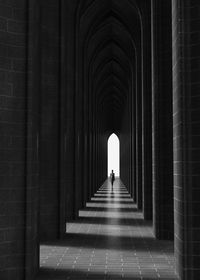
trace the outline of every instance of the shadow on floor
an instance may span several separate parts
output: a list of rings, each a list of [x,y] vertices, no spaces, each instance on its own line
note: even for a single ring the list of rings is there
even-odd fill
[[[148,227],[148,226],[151,227],[153,222],[145,221],[143,219],[135,218],[136,219],[128,218],[120,218],[110,217],[110,216],[105,218],[103,217],[85,217],[83,216],[74,221],[70,222],[75,224],[77,223],[90,224],[94,224],[111,225],[115,225],[134,226],[138,226],[143,227],[141,226]]]
[[[117,207],[113,208],[115,207],[107,207],[101,206],[103,207],[99,206],[97,207],[90,205],[92,206],[87,205],[87,207],[80,211],[86,211],[84,212],[91,211],[100,212],[104,211],[112,213],[113,212],[115,213],[120,211],[121,212],[134,212],[139,213],[139,211],[135,208],[128,208],[124,207],[126,208]]]
[[[40,272],[39,272],[37,280],[87,280],[116,280],[120,280],[124,279],[129,280],[153,280],[157,279],[157,276],[148,277],[142,276],[142,277],[137,274],[137,271],[136,273],[132,272],[131,276],[130,277],[126,275],[127,276],[123,277],[122,276],[115,273],[111,273],[105,274],[95,272],[78,270],[68,269],[57,268],[56,270],[51,268],[50,269],[46,268],[40,268]],[[160,278],[159,279],[167,280],[173,280],[178,279],[168,276],[170,277]]]
[[[109,235],[105,233],[105,235],[97,236],[96,234],[78,233],[67,233],[64,240],[59,240],[48,242],[43,243],[43,245],[48,246],[53,246],[66,248],[68,247],[81,248],[85,248],[90,249],[95,247],[97,249],[120,250],[132,252],[136,249],[137,251],[142,252],[147,252],[150,250],[151,252],[156,254],[164,250],[167,253],[173,253],[173,246],[171,242],[163,241],[159,241],[155,239],[150,237],[146,237],[142,238],[138,236],[139,237],[126,237]]]
[[[91,205],[95,204],[95,207],[98,207],[98,204],[113,204],[118,206],[118,204],[120,208],[120,205],[124,205],[124,206],[128,205],[132,207],[133,206],[133,202],[131,201],[119,201],[114,198],[110,198],[112,199],[104,200],[105,199],[99,200],[92,200],[86,204],[88,205],[93,204]]]

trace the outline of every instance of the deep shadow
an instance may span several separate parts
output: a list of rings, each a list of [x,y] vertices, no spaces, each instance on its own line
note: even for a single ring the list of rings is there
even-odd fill
[[[106,191],[103,191],[95,193],[97,194],[100,195],[98,194],[103,195],[108,195],[112,194],[119,195],[128,195],[128,193],[127,192],[123,192],[109,191],[110,192]]]
[[[158,253],[163,250],[168,253],[173,253],[173,247],[171,242],[164,241],[160,241],[152,237],[145,237],[141,238],[141,236],[136,237],[130,236],[125,237],[120,236],[106,235],[101,235],[82,233],[66,233],[64,240],[57,240],[43,243],[42,245],[50,246],[65,247],[90,248],[102,249],[115,250],[119,250],[123,249],[125,251],[131,251],[135,249],[141,252],[147,252],[149,249],[151,252]]]
[[[139,211],[135,208],[122,208],[118,207],[114,208],[110,207],[96,207],[90,206],[92,207],[87,206],[86,208],[80,210],[83,211],[96,211],[98,212],[107,211],[111,213],[113,212],[115,213],[120,211],[121,212],[135,212],[139,213]]]
[[[109,195],[109,196],[105,194],[97,194],[99,195],[95,194],[93,198],[109,198],[107,197],[112,198],[116,198],[125,199],[123,198],[128,199],[133,199],[129,196],[131,195],[124,195],[126,194],[122,195],[117,195],[112,193],[110,194]]]
[[[110,279],[120,280],[124,279],[129,280],[151,280],[158,279],[157,277],[143,277],[141,278],[136,272],[134,277],[134,269],[132,275],[133,276],[123,278],[119,275],[117,273],[107,274],[106,278],[105,279],[105,274],[101,273],[97,273],[89,271],[89,272],[78,270],[68,269],[64,269],[58,268],[57,270],[49,268],[40,268],[40,269],[37,280],[59,280],[65,280],[69,279],[80,280],[84,280],[88,279],[92,280],[97,279],[97,280]],[[173,278],[168,277],[167,280],[172,280],[175,278],[171,277]],[[160,279],[167,279],[161,277]]]
[[[107,204],[106,203],[110,204],[125,205],[127,204],[132,205],[133,203],[133,201],[123,201],[117,200],[113,198],[109,199],[109,198],[106,200],[92,200],[88,203],[102,204],[103,203]]]
[[[95,224],[114,225],[118,225],[135,226],[152,226],[152,222],[148,221],[144,221],[143,219],[135,218],[124,218],[106,217],[81,217],[74,221],[71,221],[71,223],[76,223],[91,224]]]

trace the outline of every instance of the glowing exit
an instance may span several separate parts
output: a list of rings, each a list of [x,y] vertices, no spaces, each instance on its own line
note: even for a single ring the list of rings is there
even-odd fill
[[[120,144],[119,139],[116,134],[113,133],[109,138],[108,141],[108,176],[110,176],[111,170],[113,170],[115,174],[116,177],[120,176]]]

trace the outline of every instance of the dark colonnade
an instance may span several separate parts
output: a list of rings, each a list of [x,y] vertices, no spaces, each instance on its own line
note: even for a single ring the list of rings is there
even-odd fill
[[[199,202],[200,198],[199,177],[199,142],[199,32],[200,4],[198,0],[109,0],[42,0],[0,0],[0,108],[1,112],[0,125],[0,247],[1,279],[34,280],[39,268],[39,242],[65,237],[65,223],[76,218],[79,211],[98,189],[107,176],[107,139],[114,131],[120,139],[121,178],[146,220],[152,220],[155,238],[174,240],[177,271],[181,279],[199,279],[200,271],[199,262]]]

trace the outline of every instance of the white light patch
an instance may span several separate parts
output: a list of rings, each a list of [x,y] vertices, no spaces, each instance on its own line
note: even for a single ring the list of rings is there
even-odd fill
[[[109,138],[108,141],[108,178],[110,175],[112,169],[115,174],[115,176],[119,177],[120,175],[120,144],[119,139],[116,134],[113,133]]]

